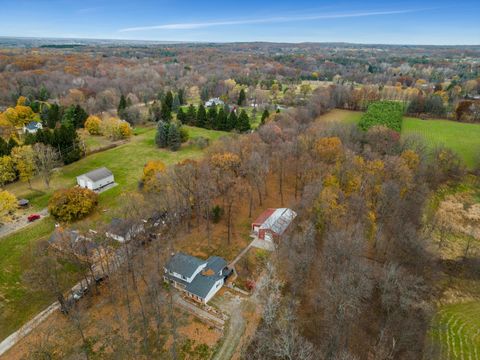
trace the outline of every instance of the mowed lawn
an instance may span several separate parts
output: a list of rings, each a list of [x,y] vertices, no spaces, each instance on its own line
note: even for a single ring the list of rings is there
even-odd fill
[[[49,237],[54,228],[54,221],[50,218],[46,218],[39,221],[34,225],[7,237],[0,239],[0,341],[17,329],[41,310],[55,300],[51,295],[30,287],[28,283],[24,281],[23,275],[26,270],[31,270],[32,266],[35,247],[38,241]],[[70,264],[65,264],[64,269],[65,277],[63,277],[65,288],[68,288],[68,284],[74,283],[77,277],[75,269]]]
[[[441,352],[440,358],[449,360],[480,359],[480,302],[477,301],[443,306],[434,318],[431,334],[433,340],[438,346]]]
[[[168,164],[172,164],[187,158],[197,158],[201,156],[202,150],[192,145],[184,144],[180,150],[176,152],[157,148],[154,141],[156,128],[144,129],[140,128],[128,143],[109,150],[90,155],[76,162],[63,167],[53,176],[50,189],[46,188],[41,179],[37,178],[32,181],[33,190],[29,189],[28,184],[19,182],[7,186],[7,190],[11,191],[19,198],[26,198],[30,200],[34,210],[38,210],[47,206],[49,198],[55,189],[70,187],[76,185],[76,176],[103,166],[108,167],[113,173],[118,186],[100,195],[100,198],[110,199],[127,190],[134,189],[140,179],[144,165],[149,160],[159,159]],[[201,136],[213,141],[227,134],[225,132],[209,130],[186,126],[190,139]]]
[[[472,167],[475,165],[475,161],[480,157],[480,124],[471,124],[445,120],[424,120],[416,118],[405,117],[403,122],[402,135],[413,134],[417,134],[424,138],[427,146],[432,149],[437,146],[444,146],[451,149],[461,156],[467,166]],[[339,121],[352,124],[358,123],[362,115],[361,112],[336,109],[318,118],[325,121]]]
[[[187,158],[198,158],[202,156],[203,150],[191,145],[186,144],[177,152],[157,148],[154,141],[155,128],[139,130],[136,136],[128,143],[106,151],[90,155],[79,161],[61,168],[54,176],[50,190],[46,190],[41,180],[37,179],[32,183],[37,190],[29,190],[26,184],[18,183],[9,185],[8,190],[14,193],[19,197],[31,198],[34,209],[45,207],[54,189],[69,187],[76,185],[76,176],[102,166],[108,167],[114,174],[115,180],[119,185],[101,194],[99,206],[95,216],[102,220],[110,216],[110,210],[114,211],[123,193],[135,190],[142,174],[143,166],[148,160],[159,159],[170,165]],[[54,219],[46,218],[38,221],[26,228],[6,237],[0,238],[0,341],[18,328],[54,300],[49,294],[31,289],[23,278],[23,274],[32,267],[33,252],[38,242],[49,237],[54,228]],[[190,138],[201,136],[213,141],[227,134],[223,132],[187,127]],[[65,272],[72,274],[67,279],[65,286],[66,289],[76,281],[76,271],[69,264],[65,264]]]

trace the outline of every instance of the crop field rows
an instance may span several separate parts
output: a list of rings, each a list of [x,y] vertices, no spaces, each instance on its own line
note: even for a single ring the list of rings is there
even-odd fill
[[[472,303],[465,303],[445,306],[436,316],[431,334],[434,341],[436,341],[440,349],[440,358],[450,360],[476,360],[480,359],[480,302],[474,302]]]

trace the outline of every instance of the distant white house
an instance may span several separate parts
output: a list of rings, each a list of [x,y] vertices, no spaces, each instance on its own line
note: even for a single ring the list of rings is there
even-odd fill
[[[145,231],[144,223],[133,223],[129,221],[123,219],[117,218],[113,218],[110,223],[108,227],[106,232],[106,236],[117,241],[122,243],[127,242],[131,240],[136,236]]]
[[[97,191],[109,185],[114,183],[114,177],[112,172],[103,166],[102,168],[97,169],[77,177],[77,183],[80,187],[89,189],[95,191]]]
[[[212,98],[205,102],[205,107],[219,106],[219,105],[223,106],[225,103],[221,99],[217,97],[218,98]]]
[[[42,122],[32,121],[26,125],[23,126],[23,132],[26,133],[34,134],[39,130],[43,129]]]

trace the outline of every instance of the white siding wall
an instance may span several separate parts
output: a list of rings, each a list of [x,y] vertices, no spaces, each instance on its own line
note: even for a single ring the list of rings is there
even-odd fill
[[[175,272],[170,272],[171,275],[177,278],[187,282],[190,283],[194,279],[196,275],[202,271],[206,266],[207,264],[205,263],[198,267],[196,271],[194,272],[192,276],[188,278],[184,278],[179,274]]]
[[[204,303],[206,303],[220,290],[224,283],[224,279],[222,278],[215,283],[215,284],[205,298]]]
[[[89,181],[89,187],[91,190],[95,190],[110,184],[114,182],[114,176],[112,175],[108,177],[94,182]]]

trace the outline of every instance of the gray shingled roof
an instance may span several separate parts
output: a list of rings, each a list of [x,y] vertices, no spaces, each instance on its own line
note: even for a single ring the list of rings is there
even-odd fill
[[[108,177],[112,175],[113,175],[111,171],[105,167],[103,167],[89,172],[85,174],[82,175],[80,175],[88,178],[94,182]]]
[[[27,129],[32,130],[36,130],[39,126],[40,123],[36,121],[32,121],[30,122],[26,125],[26,127]]]
[[[172,257],[166,266],[167,271],[172,271],[188,278],[192,276],[199,266],[205,264],[205,261],[189,255],[179,252]]]
[[[196,295],[202,298],[205,298],[212,288],[217,280],[219,280],[222,276],[215,275],[211,276],[205,276],[201,274],[198,274],[191,283],[187,285],[186,290],[192,294]]]
[[[190,277],[200,265],[207,263],[205,269],[195,276],[191,283],[182,282],[186,287],[186,291],[187,291],[201,298],[205,298],[217,281],[225,276],[224,272],[222,271],[227,265],[226,259],[216,256],[212,256],[206,261],[197,258],[183,253],[178,253],[174,255],[166,266],[167,270],[175,272],[186,277]],[[207,275],[210,268],[213,271],[214,275]],[[168,277],[178,282],[180,282],[178,278],[168,276]]]
[[[207,264],[206,269],[211,269],[217,274],[227,266],[227,264],[226,260],[220,257],[216,256],[212,256],[207,260]]]

